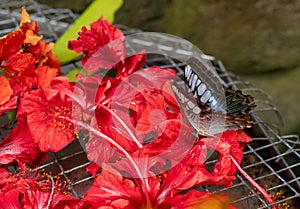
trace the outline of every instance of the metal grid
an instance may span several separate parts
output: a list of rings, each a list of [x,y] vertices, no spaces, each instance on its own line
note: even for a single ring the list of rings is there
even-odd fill
[[[30,15],[32,20],[38,21],[40,28],[40,34],[43,35],[43,39],[48,42],[57,40],[62,34],[77,17],[71,10],[67,9],[54,9],[46,5],[40,4],[32,0],[1,0],[0,5],[0,37],[8,33],[17,28],[18,28],[19,24],[21,8],[22,6],[26,6],[26,10]]]
[[[252,129],[248,130],[248,134],[253,137],[253,141],[248,144],[244,152],[245,155],[242,164],[243,169],[253,177],[259,184],[268,186],[268,192],[279,198],[275,203],[281,204],[282,208],[287,208],[287,203],[292,208],[300,208],[299,201],[300,203],[300,144],[298,136],[294,135],[280,136],[280,126],[282,122],[280,114],[272,102],[267,93],[245,81],[243,81],[237,76],[227,71],[224,67],[221,62],[209,56],[205,56],[215,67],[220,76],[228,85],[241,90],[246,93],[252,94],[256,99],[257,107],[252,115],[255,120],[255,125]],[[52,41],[56,40],[76,17],[70,10],[64,9],[52,9],[44,5],[39,4],[32,0],[22,1],[18,1],[2,0],[0,7],[0,35],[3,35],[18,27],[20,7],[27,4],[27,9],[33,19],[40,24],[41,32],[48,41]],[[90,164],[79,142],[75,141],[58,153],[49,153],[49,157],[39,168],[51,173],[62,175],[68,182],[74,196],[78,197],[82,197],[94,180],[86,171],[86,167]],[[240,208],[271,208],[243,177],[237,174],[237,178],[232,187],[228,189],[221,187],[211,186],[198,189],[206,191],[229,193],[233,198],[234,203]],[[164,68],[173,68],[180,74],[182,71],[183,64],[177,62],[164,54],[164,50],[162,46],[161,51],[163,55],[157,56],[148,56],[147,66],[158,65]],[[63,72],[67,72],[75,67],[80,67],[80,61],[66,64],[62,67]],[[187,52],[191,49],[189,44],[178,42],[181,50],[177,53],[182,53]],[[129,29],[123,26],[119,27],[127,34],[138,31],[133,29]],[[137,43],[143,47],[143,40],[139,40]],[[161,40],[166,43],[171,40]],[[208,163],[214,163],[213,159]]]

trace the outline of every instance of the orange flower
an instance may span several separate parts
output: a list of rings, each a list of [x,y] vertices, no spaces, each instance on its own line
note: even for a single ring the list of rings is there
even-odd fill
[[[8,101],[13,94],[13,91],[8,80],[5,77],[1,76],[0,77],[0,105],[2,105]]]
[[[14,31],[0,39],[0,68],[3,68],[5,76],[11,79],[15,79],[30,90],[34,88],[47,88],[51,80],[56,76],[60,75],[60,64],[58,59],[51,51],[54,47],[53,43],[46,44],[46,42],[42,40],[43,35],[38,35],[39,29],[38,25],[35,21],[31,21],[29,16],[24,7],[22,9],[20,27]],[[34,73],[42,69],[46,74],[42,77],[40,72]]]

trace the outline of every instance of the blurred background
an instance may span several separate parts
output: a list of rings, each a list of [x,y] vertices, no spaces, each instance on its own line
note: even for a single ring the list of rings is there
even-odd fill
[[[270,94],[275,104],[284,116],[285,124],[282,130],[282,134],[300,134],[300,54],[300,0],[259,0],[237,1],[230,0],[226,1],[216,0],[207,1],[201,0],[160,0],[156,1],[146,0],[124,0],[123,5],[115,15],[115,23],[122,24],[147,31],[163,32],[179,36],[190,41],[205,53],[214,56],[223,62],[227,70],[234,72]],[[93,0],[63,0],[57,1],[39,0],[37,1],[56,8],[68,8],[79,15]]]

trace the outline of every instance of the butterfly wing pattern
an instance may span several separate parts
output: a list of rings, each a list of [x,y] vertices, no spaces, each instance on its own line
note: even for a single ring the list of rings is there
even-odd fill
[[[191,58],[187,62],[184,72],[184,76],[183,79],[186,85],[182,86],[173,81],[172,86],[173,91],[184,113],[191,124],[198,132],[198,134],[211,136],[228,130],[232,130],[250,128],[253,123],[251,116],[249,114],[255,106],[254,100],[252,96],[243,94],[240,90],[234,90],[228,87],[222,82],[218,78],[212,71],[208,70],[208,66],[202,60],[195,58]]]

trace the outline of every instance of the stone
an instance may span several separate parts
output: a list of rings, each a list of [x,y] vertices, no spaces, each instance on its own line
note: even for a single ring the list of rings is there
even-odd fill
[[[272,97],[273,103],[277,109],[281,112],[282,116],[283,116],[284,124],[281,128],[282,134],[296,134],[300,135],[300,99],[300,90],[299,86],[300,80],[300,67],[286,71],[283,73],[279,71],[275,72],[271,72],[259,74],[255,74],[244,76],[242,77],[247,80],[254,84],[268,93]],[[269,118],[268,121],[273,122],[275,118]]]
[[[251,1],[220,1],[168,0],[157,1],[143,0],[124,0],[124,4],[116,14],[115,22],[142,29],[146,31],[154,31],[163,32],[179,36],[189,40],[203,51],[220,59],[225,63],[226,67],[232,71],[246,73],[288,69],[299,65],[300,45],[300,29],[299,25],[300,15],[300,1],[295,0],[285,1],[249,0]]]

